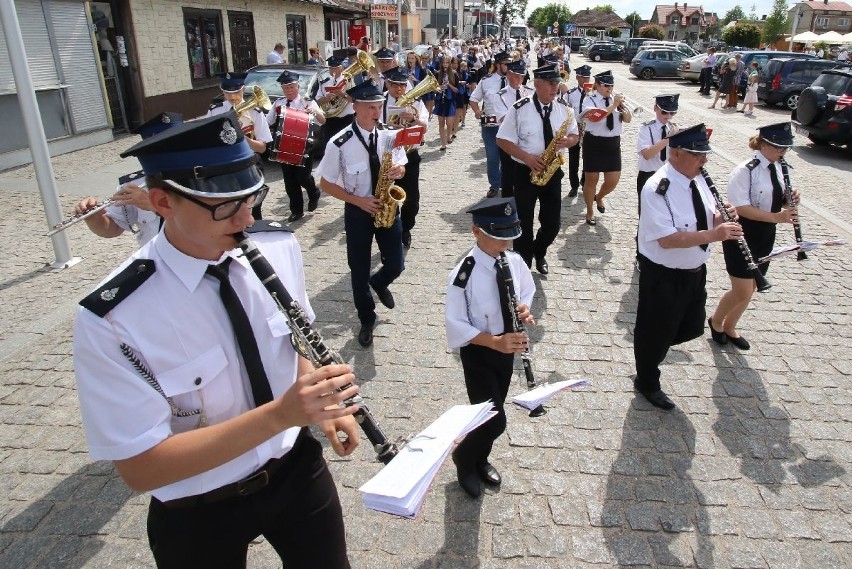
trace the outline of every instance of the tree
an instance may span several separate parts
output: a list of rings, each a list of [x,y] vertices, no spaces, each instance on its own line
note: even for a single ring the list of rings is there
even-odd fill
[[[548,26],[552,26],[553,22],[558,22],[564,28],[564,24],[570,21],[572,14],[567,5],[558,3],[552,3],[535,9],[528,20],[527,25],[536,29],[542,36],[546,35]],[[560,35],[559,30],[553,35]]]
[[[620,38],[622,33],[620,28],[616,27],[612,27],[614,28],[610,28],[607,32],[607,36],[614,39],[619,38]]]
[[[613,13],[614,11],[612,5],[609,4],[605,5],[595,6],[591,11],[595,11],[607,13]]]
[[[638,32],[638,37],[649,38],[660,40],[663,40],[665,36],[665,32],[659,25],[653,24],[648,24],[641,27]]]
[[[747,19],[752,21],[756,21],[758,20],[756,8],[756,4],[752,4],[749,14],[747,18]]]
[[[722,40],[731,46],[739,46],[753,48],[758,47],[760,41],[761,33],[760,27],[753,22],[745,21],[739,21],[733,27],[725,29],[722,34]]]
[[[586,33],[587,37],[597,37],[598,35],[598,30],[594,28],[587,28]]]
[[[745,14],[742,8],[738,5],[736,5],[726,13],[723,19],[723,24],[727,24],[734,20],[738,21],[746,18]]]
[[[786,0],[774,0],[772,11],[765,20],[762,32],[762,39],[765,44],[772,44],[790,29],[790,24],[788,16],[788,9]]]
[[[635,36],[638,25],[642,18],[638,13],[634,11],[626,16],[624,19],[631,27],[631,37]]]
[[[504,33],[511,22],[518,18],[520,18],[525,14],[527,6],[527,0],[484,0],[485,4],[494,10],[497,16],[497,21],[499,28]]]

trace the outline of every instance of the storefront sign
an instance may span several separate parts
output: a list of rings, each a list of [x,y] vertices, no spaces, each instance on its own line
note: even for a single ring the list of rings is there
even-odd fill
[[[370,6],[370,15],[371,19],[386,20],[397,20],[398,10],[397,6],[394,4],[374,4]]]

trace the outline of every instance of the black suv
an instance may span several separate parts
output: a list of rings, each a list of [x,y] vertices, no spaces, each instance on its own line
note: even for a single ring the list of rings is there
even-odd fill
[[[847,145],[847,149],[851,149],[852,139],[852,67],[844,66],[822,72],[812,85],[804,90],[800,96],[797,109],[791,114],[796,132],[806,135],[811,141],[818,145],[830,144]]]
[[[653,38],[635,37],[628,39],[625,48],[622,59],[623,63],[629,64],[635,56],[640,46],[645,43],[653,40]]]
[[[796,109],[801,92],[813,83],[823,70],[830,69],[837,66],[835,62],[828,60],[804,58],[790,58],[771,59],[761,72],[758,84],[758,98],[771,105],[781,103],[791,111]]]
[[[624,52],[624,48],[618,44],[612,43],[596,43],[589,48],[587,58],[593,61],[610,60],[621,60]]]

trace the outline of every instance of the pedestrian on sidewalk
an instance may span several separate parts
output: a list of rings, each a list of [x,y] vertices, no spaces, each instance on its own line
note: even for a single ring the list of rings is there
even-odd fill
[[[743,107],[738,111],[748,116],[753,114],[754,105],[758,102],[757,89],[758,91],[759,69],[759,65],[756,61],[751,63],[750,68],[750,72],[748,77],[746,91],[743,103]]]

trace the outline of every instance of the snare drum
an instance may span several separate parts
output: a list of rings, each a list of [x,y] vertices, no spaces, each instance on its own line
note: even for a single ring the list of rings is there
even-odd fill
[[[319,125],[309,113],[303,110],[279,106],[278,110],[279,114],[278,129],[274,135],[272,147],[270,153],[270,160],[297,166],[303,166],[313,147]]]

